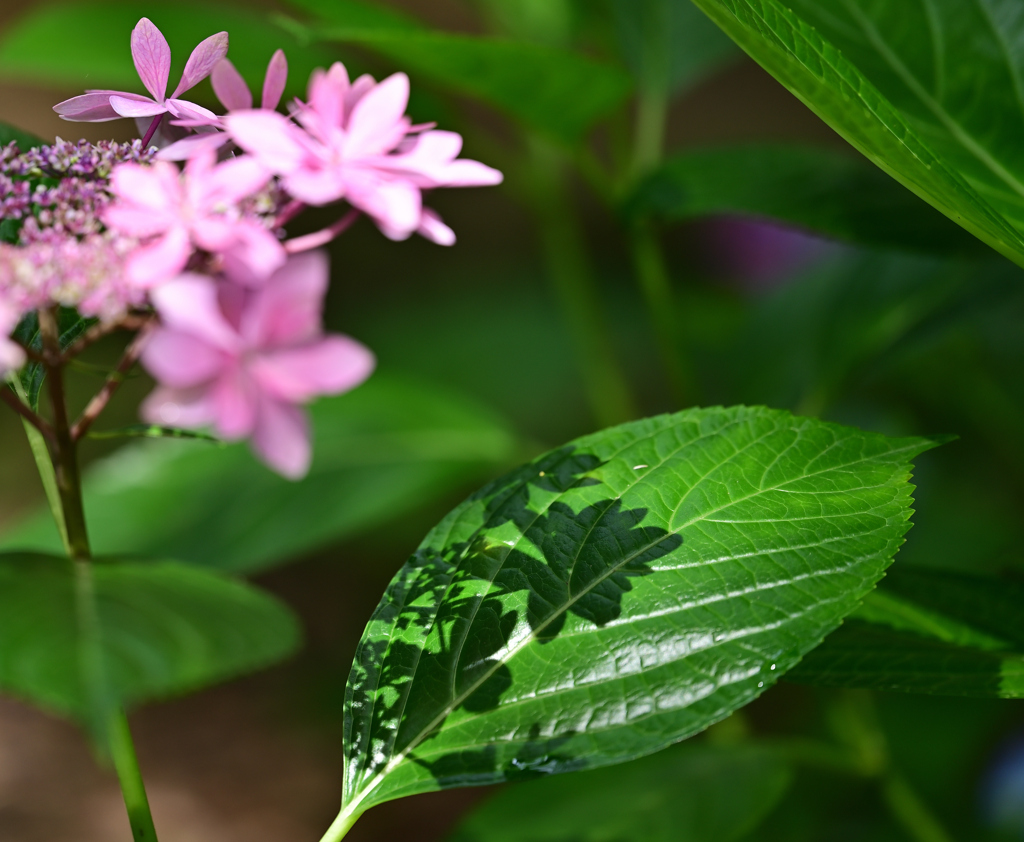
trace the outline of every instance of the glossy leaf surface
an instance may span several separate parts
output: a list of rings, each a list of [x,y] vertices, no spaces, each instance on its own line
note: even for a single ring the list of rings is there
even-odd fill
[[[680,221],[711,215],[738,215],[770,218],[836,239],[873,246],[943,254],[992,254],[983,244],[865,160],[821,148],[765,144],[717,148],[676,154],[642,183],[627,205],[630,213],[652,215],[668,221]]]
[[[628,74],[617,66],[562,49],[528,41],[433,31],[417,25],[412,19],[391,17],[375,21],[369,17],[363,4],[336,4],[305,0],[298,4],[314,11],[317,17],[308,24],[307,36],[315,41],[330,41],[365,46],[400,63],[400,68],[416,78],[428,79],[450,91],[480,99],[536,129],[569,142],[576,141],[592,124],[619,108],[632,88]]]
[[[938,0],[926,3],[806,0],[695,0],[696,4],[775,77],[878,166],[1004,255],[1024,265],[1024,154],[1017,140],[1024,128],[1020,81],[1022,54],[1014,47],[1024,35],[1024,20],[1006,0]]]
[[[219,445],[201,441],[152,440],[127,446],[87,471],[84,494],[90,536],[97,552],[112,555],[166,555],[201,566],[241,572],[259,570],[378,525],[493,472],[514,458],[517,441],[503,424],[469,400],[405,380],[377,375],[356,391],[313,405],[314,463],[310,474],[299,483],[288,482],[255,461],[245,444]],[[47,512],[42,512],[2,537],[5,548],[56,550],[61,544]]]
[[[895,568],[854,614],[788,676],[794,681],[820,685],[942,695],[1013,698],[1024,698],[1024,616],[1020,608],[1024,599],[1024,586],[1018,582],[948,571],[913,568]]]
[[[496,782],[628,761],[696,733],[759,695],[853,609],[886,568],[910,523],[909,459],[934,443],[924,439],[892,439],[765,408],[691,410],[626,424],[575,441],[483,488],[439,524],[393,581],[360,641],[347,692],[344,810],[353,815],[380,801],[434,789]]]
[[[451,842],[609,842],[730,842],[749,832],[777,803],[786,790],[790,776],[788,766],[774,753],[754,746],[730,748],[687,745],[673,747],[646,758],[610,769],[590,770],[550,779],[539,780],[506,788],[472,812],[451,837]]]
[[[290,611],[271,596],[243,583],[173,562],[128,562],[100,560],[91,566],[91,580],[82,580],[83,571],[66,558],[20,553],[0,553],[0,689],[65,716],[88,722],[98,705],[108,709],[185,692],[271,664],[293,652],[299,641],[298,626]]]

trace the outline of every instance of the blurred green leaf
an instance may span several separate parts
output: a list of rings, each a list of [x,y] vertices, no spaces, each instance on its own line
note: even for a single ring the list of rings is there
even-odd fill
[[[740,56],[740,50],[689,0],[608,0],[623,58],[640,85],[667,93],[676,92],[695,83]]]
[[[88,723],[97,710],[107,710],[182,693],[266,666],[292,654],[299,642],[298,624],[289,610],[270,595],[232,579],[172,562],[131,562],[102,560],[78,569],[69,559],[25,553],[0,553],[0,688],[43,708]]]
[[[314,42],[330,41],[363,46],[392,59],[413,76],[418,75],[456,93],[474,97],[496,107],[529,126],[573,144],[596,122],[620,108],[632,88],[627,74],[616,66],[582,55],[535,42],[416,29],[406,18],[386,20],[379,24],[366,16],[365,5],[304,0],[299,4],[319,17],[307,25],[307,36]]]
[[[60,2],[34,7],[7,28],[0,40],[0,75],[82,88],[111,88],[143,92],[130,52],[130,32],[140,17],[147,14],[165,35],[171,47],[176,70],[172,70],[171,87],[194,46],[213,33],[226,29],[230,37],[229,57],[254,90],[260,91],[268,62],[275,49],[284,48],[289,62],[288,93],[303,94],[307,78],[314,68],[329,64],[332,54],[315,45],[303,44],[259,11],[225,3],[189,0],[147,9],[132,0],[89,0],[85,2]]]
[[[201,566],[247,573],[285,562],[331,542],[370,530],[480,479],[514,458],[518,442],[505,426],[470,400],[410,381],[378,375],[352,393],[318,402],[311,410],[315,435],[313,468],[307,477],[296,484],[283,479],[255,461],[244,443],[219,447],[200,441],[149,441],[127,446],[88,471],[84,483],[85,508],[92,543],[97,552],[109,555],[166,555]],[[60,545],[48,515],[42,512],[2,537],[5,548],[56,550]]]
[[[787,676],[792,680],[816,685],[944,695],[1011,698],[1024,698],[1024,585],[1016,581],[943,570],[897,566],[856,612]]]
[[[20,151],[24,152],[32,148],[42,145],[44,141],[31,133],[23,131],[6,123],[0,122],[0,146],[5,146],[12,142],[16,142]]]
[[[508,787],[486,801],[463,821],[451,838],[451,842],[701,842],[732,842],[750,831],[778,803],[790,781],[788,765],[774,752],[754,746],[727,748],[685,745],[672,747],[649,757],[613,768],[587,771]]]
[[[160,438],[195,439],[217,443],[221,441],[211,434],[200,431],[177,428],[143,424],[137,424],[111,430],[89,430],[87,438],[100,439],[129,438]]]
[[[774,219],[836,239],[879,247],[945,254],[992,254],[983,244],[871,164],[848,155],[813,147],[770,145],[745,145],[679,153],[667,161],[660,169],[643,181],[626,205],[628,212],[679,221],[711,215],[733,214]]]
[[[388,588],[358,647],[346,695],[344,816],[357,815],[371,805],[425,790],[483,784],[624,762],[690,736],[760,695],[857,605],[888,565],[910,523],[910,458],[935,444],[922,438],[894,439],[762,408],[694,410],[633,422],[577,440],[488,485],[456,509],[431,532]]]
[[[1022,57],[1008,47],[1024,38],[1024,17],[1014,14],[995,14],[991,0],[968,4],[955,0],[939,0],[925,4],[896,2],[805,0],[694,0],[719,26],[784,85],[872,161],[959,224],[1014,261],[1024,264],[1024,149],[1018,141],[1024,132],[1024,113],[1019,98]]]
[[[66,350],[92,325],[96,323],[97,319],[81,317],[75,309],[61,307],[59,311],[58,326],[60,331],[59,342],[62,350]],[[39,362],[29,361],[20,371],[18,375],[25,392],[25,400],[33,410],[38,410],[40,394],[46,375],[45,367]],[[15,330],[14,337],[25,346],[36,351],[41,351],[43,346],[37,314],[33,311],[23,318]]]

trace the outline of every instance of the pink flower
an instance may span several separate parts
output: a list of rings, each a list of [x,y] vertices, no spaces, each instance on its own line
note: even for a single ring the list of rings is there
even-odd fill
[[[221,32],[207,38],[196,47],[189,58],[180,81],[170,98],[166,97],[171,60],[171,52],[166,40],[157,27],[149,19],[142,17],[131,33],[131,50],[135,66],[142,81],[152,98],[128,92],[104,90],[92,90],[83,95],[71,98],[54,106],[54,110],[64,120],[84,122],[100,122],[126,117],[156,117],[168,112],[177,117],[215,117],[212,112],[193,103],[178,99],[179,95],[193,87],[209,75],[217,63],[226,55],[228,47],[228,33]]]
[[[24,352],[20,345],[9,339],[10,335],[20,320],[20,315],[17,309],[11,304],[0,298],[0,378],[5,377],[8,373],[18,370],[24,365],[26,360]],[[1,384],[0,388],[5,388]]]
[[[271,174],[252,157],[239,157],[217,164],[215,152],[208,150],[189,159],[182,174],[173,164],[158,161],[149,166],[127,163],[116,166],[111,175],[111,189],[116,201],[103,212],[103,221],[108,227],[129,235],[150,240],[129,258],[126,270],[129,280],[145,289],[180,274],[196,247],[224,256],[227,267],[258,283],[282,265],[286,258],[283,247],[274,235],[256,219],[243,216],[237,203],[261,190],[271,178]]]
[[[158,157],[163,160],[179,161],[188,159],[202,149],[218,149],[231,139],[222,131],[224,127],[222,117],[208,117],[179,120],[176,124],[198,129],[202,132],[186,137],[161,150]],[[218,99],[228,112],[252,109],[253,97],[246,83],[230,61],[224,57],[215,65],[211,74],[211,84]],[[261,109],[276,110],[283,94],[287,79],[288,67],[284,52],[279,49],[273,55],[268,65],[262,90]]]
[[[296,480],[307,473],[312,455],[307,417],[300,405],[319,395],[338,394],[354,388],[369,376],[375,364],[372,352],[353,339],[339,335],[323,336],[320,320],[329,275],[327,257],[320,251],[294,256],[258,290],[187,273],[159,288],[151,295],[162,324],[147,344],[141,360],[160,385],[143,405],[143,416],[150,423],[196,428],[211,426],[225,440],[249,439],[256,454],[282,475]]]
[[[297,103],[296,118],[301,126],[280,114],[266,110],[239,111],[223,118],[234,141],[282,178],[283,188],[296,199],[311,205],[324,205],[343,198],[373,218],[387,236],[398,241],[418,232],[444,245],[454,242],[454,235],[435,213],[423,209],[421,191],[436,187],[490,185],[502,182],[501,173],[478,162],[457,158],[463,141],[458,134],[441,131],[419,131],[405,115],[409,92],[408,76],[398,73],[379,83],[364,75],[351,84],[343,64],[335,63],[328,72],[316,71],[309,82],[309,104]]]

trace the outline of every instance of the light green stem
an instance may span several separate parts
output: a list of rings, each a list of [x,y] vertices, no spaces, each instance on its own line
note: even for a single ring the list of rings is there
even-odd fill
[[[351,810],[343,809],[339,814],[323,836],[320,842],[340,842],[359,819],[363,812],[362,810]]]
[[[882,793],[893,816],[916,842],[952,842],[952,838],[941,825],[925,804],[902,776],[891,772],[882,781]]]
[[[23,418],[22,421],[33,457],[37,467],[51,513],[53,517],[67,554],[71,556],[71,548],[69,543],[55,474],[49,450],[44,437],[39,430]],[[17,374],[11,374],[8,381],[23,404],[29,405],[28,396]]]
[[[633,418],[636,414],[628,383],[615,355],[606,319],[602,309],[583,231],[567,190],[564,169],[556,151],[542,141],[534,139],[531,143],[533,171],[531,199],[538,221],[547,270],[569,327],[591,408],[600,426],[610,426]]]

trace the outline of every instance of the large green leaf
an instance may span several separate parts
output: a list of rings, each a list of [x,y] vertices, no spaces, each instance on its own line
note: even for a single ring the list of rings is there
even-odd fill
[[[18,143],[19,150],[23,152],[43,144],[45,142],[33,134],[22,130],[6,123],[0,122],[0,146],[5,146],[12,142]]]
[[[613,769],[593,770],[511,786],[485,802],[464,821],[451,838],[451,842],[691,842],[732,842],[747,833],[776,805],[788,786],[790,774],[787,765],[776,753],[754,746],[722,748],[689,745],[678,746]]]
[[[1012,698],[1024,698],[1024,585],[1018,582],[948,571],[897,567],[851,617],[787,677],[795,681],[820,685],[943,695]]]
[[[568,142],[576,142],[590,126],[620,107],[631,90],[629,75],[618,67],[575,53],[535,42],[433,31],[417,26],[410,19],[394,18],[377,22],[367,17],[366,4],[334,3],[321,0],[303,0],[299,4],[318,15],[308,26],[307,35],[311,40],[353,44],[367,47],[396,61],[402,69],[432,81],[452,91],[484,100],[532,127]]]
[[[991,253],[983,244],[866,161],[830,150],[792,145],[744,145],[678,153],[642,183],[626,205],[630,213],[656,216],[669,221],[680,221],[711,215],[729,214],[771,218],[837,239],[881,247],[946,254]]]
[[[704,11],[765,68],[872,161],[978,237],[1018,263],[1024,264],[1024,152],[1017,141],[1024,130],[1024,111],[1021,106],[1021,52],[1016,46],[1024,35],[1024,16],[1014,13],[1015,0],[932,0],[926,3],[867,0],[693,0]]]
[[[853,609],[884,572],[910,523],[909,459],[935,443],[921,438],[894,439],[763,408],[693,410],[630,423],[577,440],[496,481],[459,506],[430,533],[387,590],[358,647],[347,691],[345,784],[341,825],[374,803],[433,789],[500,781],[628,761],[693,734],[757,697]]]
[[[298,625],[289,610],[268,594],[219,575],[172,562],[128,562],[105,560],[81,567],[66,558],[23,553],[0,553],[0,689],[59,713],[88,723],[97,712],[181,693],[271,664],[293,652],[299,641]]]
[[[485,476],[514,458],[517,443],[506,427],[471,401],[405,380],[377,375],[353,393],[317,402],[312,411],[315,438],[314,463],[309,475],[299,483],[288,482],[255,461],[244,444],[221,446],[201,441],[157,440],[127,446],[91,469],[85,479],[85,509],[95,551],[110,555],[167,556],[206,567],[249,572],[277,564],[331,542],[371,529]],[[58,550],[61,544],[47,512],[42,512],[2,537],[3,548]]]
[[[172,48],[176,72],[180,72],[192,48],[202,39],[218,31],[228,30],[230,38],[229,57],[258,94],[271,53],[280,47],[286,51],[289,64],[289,92],[302,93],[311,70],[330,63],[330,53],[315,45],[304,44],[259,13],[224,3],[189,0],[147,9],[132,0],[91,0],[87,2],[57,2],[34,8],[6,29],[0,42],[0,74],[17,78],[88,88],[111,88],[142,92],[143,88],[132,63],[129,41],[131,30],[142,15],[148,15],[163,32]],[[171,87],[177,78],[172,71]]]

